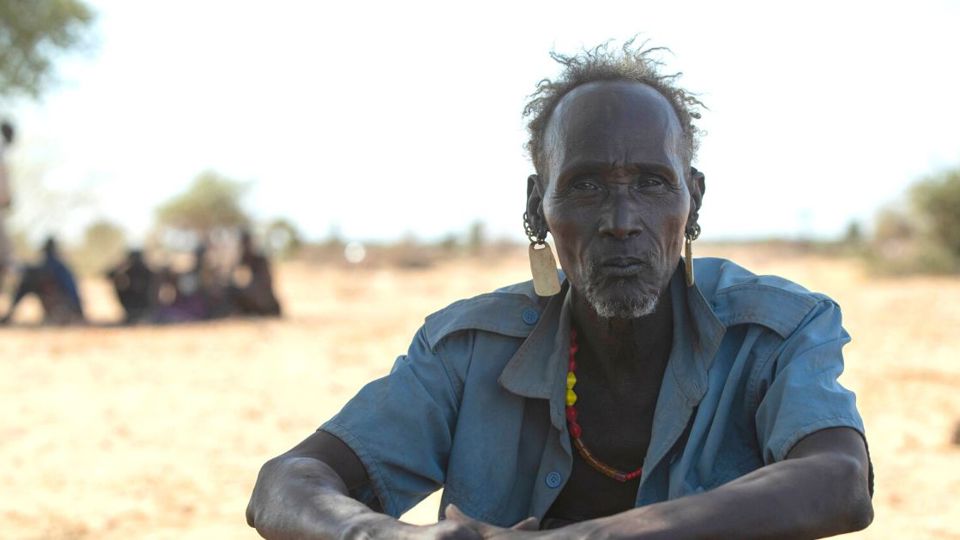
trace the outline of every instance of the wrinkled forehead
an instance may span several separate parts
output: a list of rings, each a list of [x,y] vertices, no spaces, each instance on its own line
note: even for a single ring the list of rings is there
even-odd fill
[[[577,87],[561,99],[552,115],[545,131],[544,146],[547,164],[559,165],[566,157],[579,156],[615,163],[634,162],[638,160],[673,161],[680,159],[682,147],[682,130],[676,114],[668,99],[648,85],[630,81],[601,81],[587,84]]]

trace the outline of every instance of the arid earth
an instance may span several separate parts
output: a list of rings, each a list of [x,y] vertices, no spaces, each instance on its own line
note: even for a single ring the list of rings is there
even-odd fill
[[[278,268],[277,284],[288,315],[277,321],[238,320],[178,326],[122,328],[44,328],[29,324],[37,306],[24,306],[17,325],[0,329],[0,503],[0,539],[257,538],[245,524],[243,512],[260,464],[308,435],[369,380],[386,373],[426,315],[455,300],[528,278],[524,249],[513,254],[489,259],[460,259],[424,269],[370,269],[288,263]],[[868,277],[858,262],[749,247],[700,247],[697,254],[726,256],[759,273],[776,273],[833,296],[844,307],[845,325],[855,340],[845,349],[847,370],[841,381],[855,391],[866,423],[876,474],[875,521],[869,529],[852,537],[893,539],[960,538],[960,446],[951,443],[960,418],[960,279],[926,277],[901,279]],[[82,283],[92,318],[104,322],[118,317],[117,308],[105,283],[94,280]],[[420,524],[435,519],[438,497],[431,497],[406,516]]]

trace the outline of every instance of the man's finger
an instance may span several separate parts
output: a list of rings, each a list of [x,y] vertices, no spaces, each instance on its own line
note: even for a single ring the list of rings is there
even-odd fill
[[[446,519],[463,522],[469,522],[474,520],[465,514],[458,508],[453,504],[448,504],[444,511],[444,515]]]
[[[480,532],[484,532],[495,527],[484,522],[475,519],[467,515],[461,510],[453,504],[448,504],[444,511],[444,515],[446,519],[452,521],[466,525]]]
[[[469,527],[479,533],[485,538],[489,538],[500,535],[511,530],[528,530],[530,518],[524,520],[519,523],[510,529],[506,529],[477,520],[468,516],[453,504],[449,504],[444,511],[446,519]]]
[[[523,530],[532,531],[539,530],[539,519],[533,516],[531,516],[519,522],[511,527],[512,530]]]

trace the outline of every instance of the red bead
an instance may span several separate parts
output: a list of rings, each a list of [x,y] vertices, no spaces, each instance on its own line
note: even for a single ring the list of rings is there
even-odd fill
[[[620,471],[604,463],[592,455],[581,440],[582,430],[577,421],[577,412],[574,406],[570,404],[565,410],[570,435],[574,439],[573,444],[581,456],[591,467],[605,475],[619,482],[624,482],[638,478],[642,473],[642,468],[626,473]],[[570,332],[570,354],[568,368],[568,373],[574,373],[576,369],[575,355],[578,351],[577,334],[575,329],[571,327]]]

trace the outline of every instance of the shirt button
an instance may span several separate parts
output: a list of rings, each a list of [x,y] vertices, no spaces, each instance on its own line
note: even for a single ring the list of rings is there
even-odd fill
[[[522,313],[522,319],[526,324],[531,325],[535,324],[539,318],[539,314],[536,309],[530,308],[525,308]]]
[[[554,489],[559,487],[562,482],[562,475],[554,470],[546,475],[545,482],[548,487]]]

